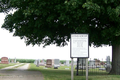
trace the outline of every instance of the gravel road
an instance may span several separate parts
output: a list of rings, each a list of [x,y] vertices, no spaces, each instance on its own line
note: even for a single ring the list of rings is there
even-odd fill
[[[13,69],[9,70],[10,68],[14,68],[13,67],[12,65],[11,67],[0,70],[0,80],[44,80],[44,78],[40,71],[29,71],[27,70],[29,66],[29,62],[28,64],[26,64],[20,67]],[[7,71],[7,69],[8,69],[8,70]]]

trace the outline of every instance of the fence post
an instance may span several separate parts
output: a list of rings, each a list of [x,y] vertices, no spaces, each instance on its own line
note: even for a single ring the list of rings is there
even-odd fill
[[[86,58],[86,80],[88,80],[88,58]]]

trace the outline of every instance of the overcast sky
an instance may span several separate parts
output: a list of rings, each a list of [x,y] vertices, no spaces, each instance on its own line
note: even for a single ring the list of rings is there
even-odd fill
[[[70,60],[70,45],[63,47],[57,47],[54,45],[48,46],[45,48],[37,46],[37,45],[33,47],[34,46],[29,45],[31,46],[26,46],[26,43],[25,45],[24,40],[22,40],[18,37],[14,37],[12,36],[13,34],[6,30],[2,28],[0,28],[0,58],[4,56],[8,57],[9,58],[15,58],[30,59],[55,59],[66,60]],[[105,60],[106,58],[106,56],[110,56],[111,59],[112,53],[111,47],[107,46],[108,47],[98,47],[100,48],[89,47],[89,57],[92,59],[96,58],[102,60],[102,59]],[[3,24],[5,16],[3,13],[0,13],[0,27]]]

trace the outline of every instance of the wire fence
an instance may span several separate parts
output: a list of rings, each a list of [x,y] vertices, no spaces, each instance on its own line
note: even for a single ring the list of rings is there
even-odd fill
[[[111,64],[109,58],[109,57],[105,60],[107,61],[100,61],[99,59],[91,60],[88,61],[88,74],[91,75],[106,75],[110,72],[111,68]],[[77,63],[79,64],[76,64],[75,71],[74,70],[74,75],[78,76],[82,76],[86,75],[86,59],[77,59]]]

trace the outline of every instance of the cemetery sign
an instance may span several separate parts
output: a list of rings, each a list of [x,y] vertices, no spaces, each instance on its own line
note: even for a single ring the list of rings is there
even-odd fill
[[[70,57],[73,58],[89,58],[89,35],[87,34],[71,34],[70,48],[70,54],[71,52]]]

